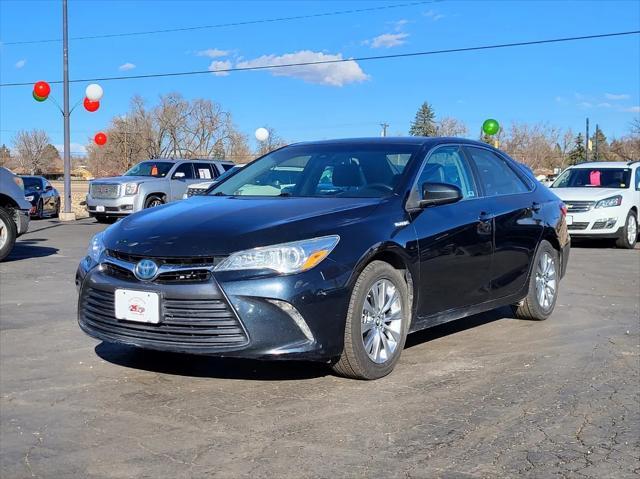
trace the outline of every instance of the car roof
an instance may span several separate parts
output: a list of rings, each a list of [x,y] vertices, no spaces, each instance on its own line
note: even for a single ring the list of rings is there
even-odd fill
[[[233,164],[233,162],[229,160],[215,159],[207,159],[195,158],[191,159],[175,158],[154,158],[150,159],[143,160],[141,161],[150,162],[156,161],[173,162],[192,162],[196,161],[205,162],[213,162]]]
[[[480,141],[457,137],[434,137],[412,136],[404,137],[373,137],[351,138],[313,141],[295,143],[289,146],[312,145],[350,145],[373,144],[391,144],[396,145],[400,144],[409,145],[432,146],[444,143],[456,143],[473,145],[493,148],[492,146]]]
[[[46,179],[42,176],[38,175],[18,175],[22,178],[29,178]]]
[[[598,168],[602,169],[609,168],[626,168],[631,166],[632,162],[621,161],[613,162],[597,162],[585,162],[570,166],[571,169],[580,168]]]

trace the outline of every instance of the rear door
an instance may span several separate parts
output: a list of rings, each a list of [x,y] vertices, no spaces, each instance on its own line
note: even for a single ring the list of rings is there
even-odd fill
[[[517,293],[525,287],[530,266],[543,230],[541,211],[542,206],[536,202],[534,190],[535,186],[524,174],[510,165],[508,161],[488,148],[472,146],[464,146],[465,151],[475,166],[487,206],[487,212],[492,216],[494,233],[494,252],[490,276],[491,282],[491,300]]]
[[[422,167],[412,191],[408,206],[417,198],[421,198],[422,184],[426,182],[454,184],[462,191],[463,199],[455,203],[419,209],[411,208],[412,223],[417,233],[420,259],[420,276],[418,300],[418,315],[423,318],[448,311],[481,303],[487,300],[489,295],[489,278],[492,253],[492,222],[485,217],[488,200],[481,197],[473,172],[459,145],[447,145],[438,147],[429,154]]]

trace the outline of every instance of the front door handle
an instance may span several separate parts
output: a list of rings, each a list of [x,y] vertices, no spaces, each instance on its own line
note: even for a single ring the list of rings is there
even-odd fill
[[[541,208],[542,205],[541,204],[537,202],[533,202],[531,207],[532,211],[537,212],[539,212]]]
[[[492,215],[488,213],[483,211],[484,212],[481,212],[478,219],[482,222],[490,221],[493,217]]]

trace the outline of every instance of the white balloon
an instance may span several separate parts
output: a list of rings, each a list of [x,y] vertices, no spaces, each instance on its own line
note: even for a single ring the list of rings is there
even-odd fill
[[[269,136],[269,132],[266,128],[261,127],[257,129],[256,128],[255,135],[256,139],[261,142],[262,142],[267,140]]]
[[[102,98],[103,94],[103,90],[101,86],[97,84],[89,84],[85,90],[85,94],[88,99],[92,101],[98,101]]]

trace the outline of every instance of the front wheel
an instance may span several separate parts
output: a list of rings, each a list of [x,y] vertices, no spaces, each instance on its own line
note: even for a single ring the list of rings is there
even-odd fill
[[[359,275],[352,292],[348,310],[344,336],[344,351],[333,367],[334,371],[342,376],[359,379],[378,379],[390,373],[399,359],[406,340],[411,308],[408,303],[408,290],[406,281],[402,273],[384,261],[373,261]]]
[[[17,236],[17,227],[13,220],[7,211],[0,207],[0,261],[4,260],[13,249]]]
[[[633,211],[629,211],[626,220],[625,225],[623,229],[621,237],[617,239],[616,244],[617,248],[629,249],[633,249],[637,241],[638,231],[638,227],[637,216]]]
[[[43,202],[44,201],[40,200],[37,205],[36,211],[36,215],[38,219],[43,219],[44,217],[44,207]]]
[[[164,204],[164,200],[160,196],[152,195],[146,199],[144,208],[150,208],[158,206]]]
[[[558,253],[548,241],[544,240],[540,243],[534,260],[533,267],[530,277],[528,294],[522,302],[514,306],[514,313],[517,318],[531,320],[545,320],[550,316],[554,309],[557,300],[559,281],[559,266]]]

